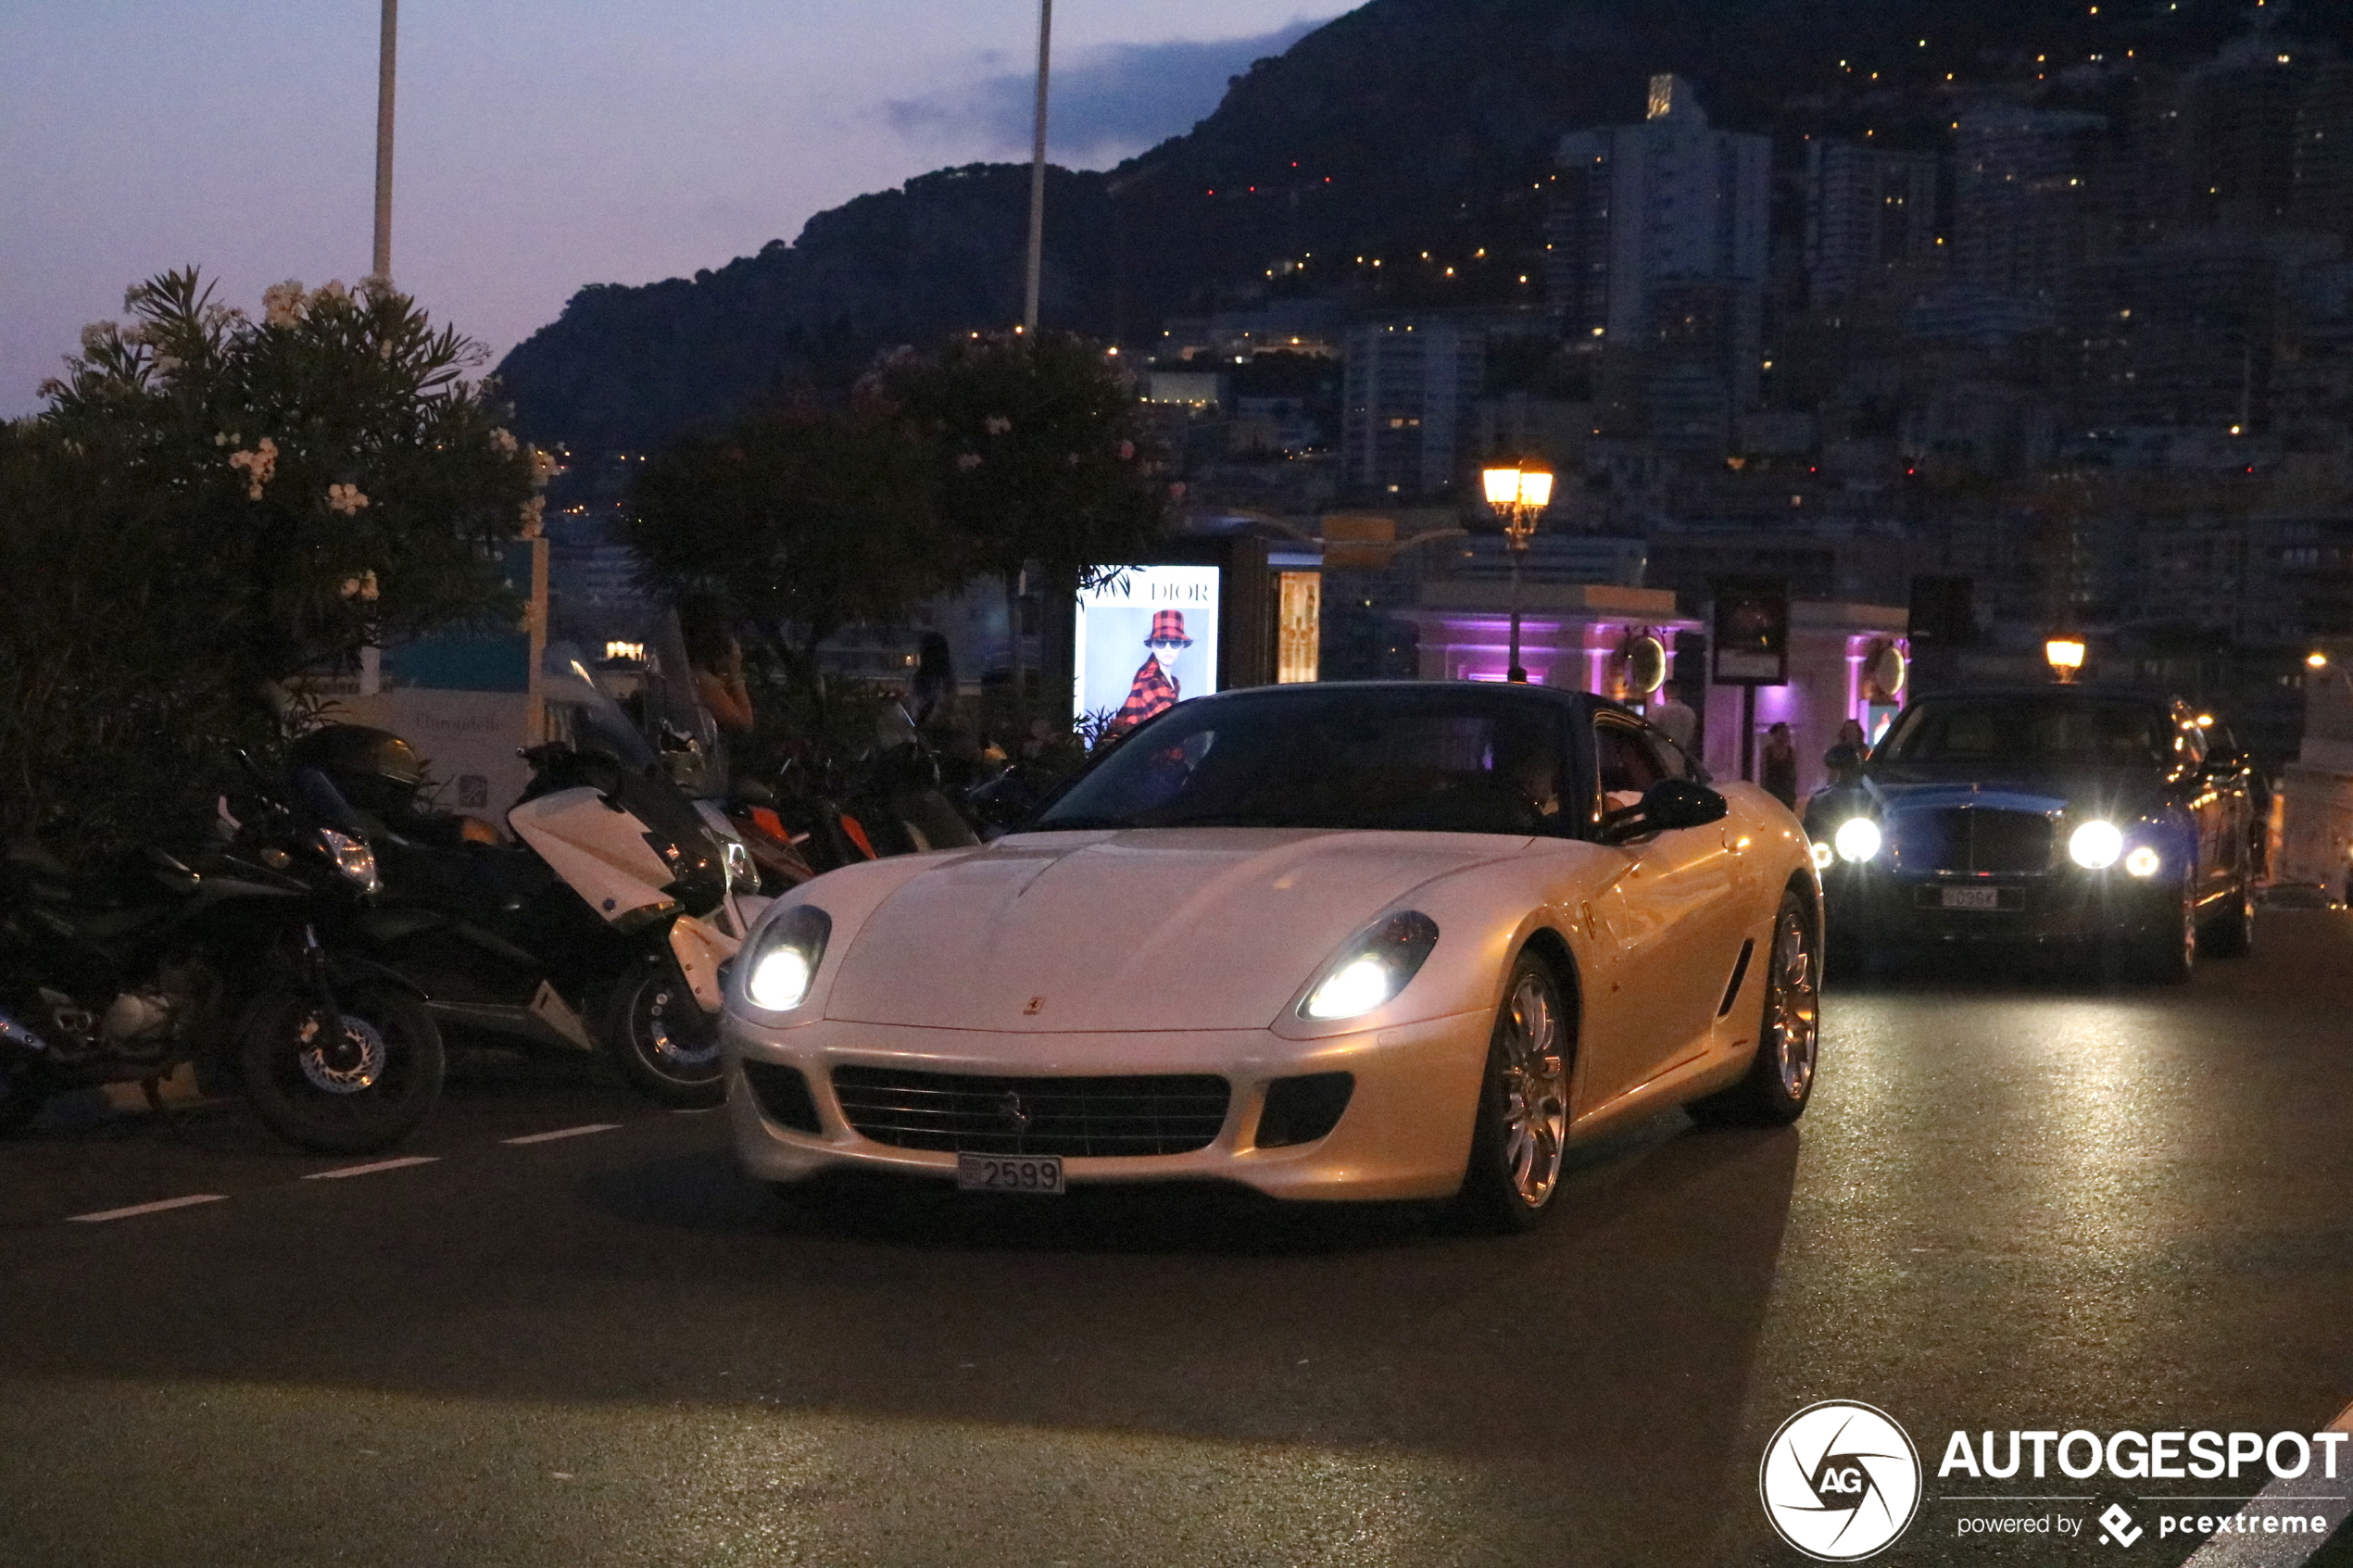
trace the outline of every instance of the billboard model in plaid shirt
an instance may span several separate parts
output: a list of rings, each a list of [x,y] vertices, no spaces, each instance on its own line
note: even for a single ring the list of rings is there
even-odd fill
[[[1114,728],[1124,729],[1137,725],[1175,705],[1181,698],[1177,682],[1163,669],[1164,655],[1173,663],[1179,651],[1192,645],[1185,631],[1182,611],[1164,610],[1154,613],[1151,633],[1145,642],[1150,653],[1133,679],[1129,694],[1115,717]]]

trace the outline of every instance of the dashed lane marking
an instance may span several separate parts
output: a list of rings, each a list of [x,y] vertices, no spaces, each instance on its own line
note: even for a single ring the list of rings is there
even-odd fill
[[[437,1162],[439,1156],[411,1156],[312,1173],[302,1178],[306,1180],[340,1179]]]
[[[2329,1528],[2316,1535],[2296,1536],[2241,1533],[2234,1527],[2216,1532],[2186,1562],[2183,1568],[2296,1568],[2317,1553],[2334,1533],[2345,1524],[2348,1511],[2347,1487],[2342,1472],[2334,1481],[2309,1474],[2320,1465],[2316,1455],[2305,1476],[2272,1481],[2239,1512],[2259,1521],[2263,1514],[2279,1512],[2284,1505],[2295,1507],[2295,1512],[2325,1515]],[[2353,1433],[2353,1405],[2347,1406],[2323,1431]]]
[[[620,1129],[621,1123],[591,1123],[503,1139],[502,1143],[510,1146],[527,1146]]]
[[[69,1216],[68,1223],[104,1223],[224,1200],[228,1195],[209,1194],[195,1194],[132,1206]]]

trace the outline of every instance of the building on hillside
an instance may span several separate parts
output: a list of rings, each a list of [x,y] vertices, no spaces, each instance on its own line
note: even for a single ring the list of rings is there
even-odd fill
[[[1805,258],[1810,302],[1817,307],[1852,297],[1894,265],[1930,259],[1936,251],[1937,159],[1934,156],[1870,147],[1826,138],[1815,138],[1806,143]]]
[[[1341,486],[1345,491],[1379,497],[1436,495],[1453,488],[1478,453],[1469,450],[1474,413],[1485,374],[1485,329],[1475,323],[1435,318],[1363,323],[1349,330],[1341,411]]]
[[[1769,250],[1770,142],[1766,136],[1713,130],[1688,82],[1673,75],[1652,78],[1648,118],[1640,125],[1600,128],[1568,134],[1558,146],[1559,175],[1548,224],[1548,301],[1566,340],[1580,348],[1633,348],[1643,357],[1655,437],[1670,451],[1721,451],[1730,440],[1731,419],[1757,402],[1761,370],[1763,297]]]
[[[2000,106],[1969,112],[1957,122],[1950,267],[1953,282],[1966,288],[2024,300],[2063,299],[2070,274],[2083,257],[2093,193],[2087,184],[2095,163],[2095,140],[2108,122],[2099,115]]]

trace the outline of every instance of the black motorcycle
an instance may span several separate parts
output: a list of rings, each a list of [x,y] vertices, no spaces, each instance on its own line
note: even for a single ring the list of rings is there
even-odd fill
[[[340,949],[326,936],[360,909],[377,883],[371,847],[349,834],[314,833],[288,842],[250,842],[181,858],[152,847],[81,876],[40,850],[18,848],[0,860],[0,1132],[25,1124],[53,1096],[112,1083],[155,1083],[184,1063],[195,1062],[203,1081],[239,1085],[264,1123],[287,1141],[319,1153],[347,1154],[383,1149],[413,1130],[437,1100],[446,1067],[441,1035],[415,988],[394,972]]]

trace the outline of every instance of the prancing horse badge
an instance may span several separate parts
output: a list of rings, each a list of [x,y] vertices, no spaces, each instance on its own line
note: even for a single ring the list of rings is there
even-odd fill
[[[1026,1016],[1034,1016],[1041,1010],[1045,998],[1041,996],[1033,996],[1028,1001],[1024,1010]]]

